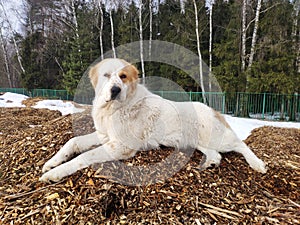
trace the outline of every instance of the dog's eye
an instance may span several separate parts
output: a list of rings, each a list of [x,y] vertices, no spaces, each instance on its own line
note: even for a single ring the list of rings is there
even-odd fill
[[[122,79],[124,79],[128,77],[124,74],[121,74],[120,77]]]
[[[110,74],[106,73],[105,72],[104,77],[110,78]]]

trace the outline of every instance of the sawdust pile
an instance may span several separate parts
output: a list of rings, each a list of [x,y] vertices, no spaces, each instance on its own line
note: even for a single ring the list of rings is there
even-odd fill
[[[173,176],[163,182],[141,186],[128,186],[115,182],[126,173],[120,175],[120,165],[116,163],[105,163],[100,165],[101,171],[90,168],[80,171],[56,184],[45,184],[38,181],[43,164],[69,140],[74,134],[73,129],[80,134],[93,132],[93,123],[88,113],[75,116],[76,123],[72,123],[72,116],[62,116],[59,112],[43,109],[21,108],[0,108],[0,224],[198,224],[281,224],[300,224],[300,130],[269,127],[264,127],[254,130],[246,142],[258,156],[268,163],[268,174],[262,175],[252,170],[241,156],[235,153],[224,154],[220,167],[199,171],[198,167],[201,160],[202,154],[194,151],[193,157],[183,168]],[[165,159],[172,153],[173,149],[163,149],[140,153],[132,159],[122,162],[127,165],[148,165]],[[175,162],[169,166],[177,166]]]

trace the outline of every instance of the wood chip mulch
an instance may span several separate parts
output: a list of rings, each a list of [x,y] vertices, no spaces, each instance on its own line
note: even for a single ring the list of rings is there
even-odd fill
[[[63,117],[59,112],[42,109],[28,108],[0,108],[0,224],[197,224],[300,224],[300,130],[270,127],[256,128],[245,141],[256,154],[268,164],[268,171],[265,175],[255,172],[248,166],[243,157],[236,153],[224,154],[220,167],[199,171],[199,165],[203,154],[196,151],[188,163],[174,175],[167,179],[157,183],[145,182],[140,186],[132,186],[123,184],[117,181],[127,174],[126,168],[152,164],[165,160],[173,153],[173,149],[165,148],[138,153],[134,158],[120,163],[114,162],[101,164],[94,168],[88,168],[78,172],[56,184],[46,184],[38,181],[43,164],[59,150],[75,133],[80,134],[93,132],[93,123],[88,113],[73,116],[69,115]],[[160,177],[160,173],[166,173],[163,168],[156,172],[156,177]],[[175,167],[178,163],[171,160],[168,166]]]

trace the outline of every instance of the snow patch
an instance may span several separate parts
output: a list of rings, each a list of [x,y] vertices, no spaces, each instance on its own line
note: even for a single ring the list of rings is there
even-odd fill
[[[26,107],[26,106],[22,104],[22,101],[27,99],[29,97],[21,94],[17,94],[8,92],[0,96],[0,107]]]
[[[43,100],[38,102],[37,102],[35,106],[31,106],[34,108],[38,108],[37,109],[43,108],[53,110],[57,110],[61,112],[63,116],[64,115],[76,113],[85,111],[84,110],[84,109],[77,108],[70,102],[65,102],[61,100]]]
[[[252,130],[259,127],[266,126],[282,127],[287,128],[296,128],[300,129],[300,123],[294,122],[287,122],[267,121],[255,119],[243,118],[233,117],[228,115],[224,115],[224,116],[226,120],[237,135],[241,140],[245,140],[251,133]]]

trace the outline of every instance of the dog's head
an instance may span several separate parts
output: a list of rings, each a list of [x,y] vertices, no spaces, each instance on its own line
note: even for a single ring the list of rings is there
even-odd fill
[[[137,86],[138,80],[138,71],[135,67],[124,60],[118,59],[109,58],[103,60],[92,67],[89,72],[89,76],[92,84],[95,90],[96,98],[101,98],[102,104],[104,104],[113,101],[123,102],[131,95],[135,92]]]

